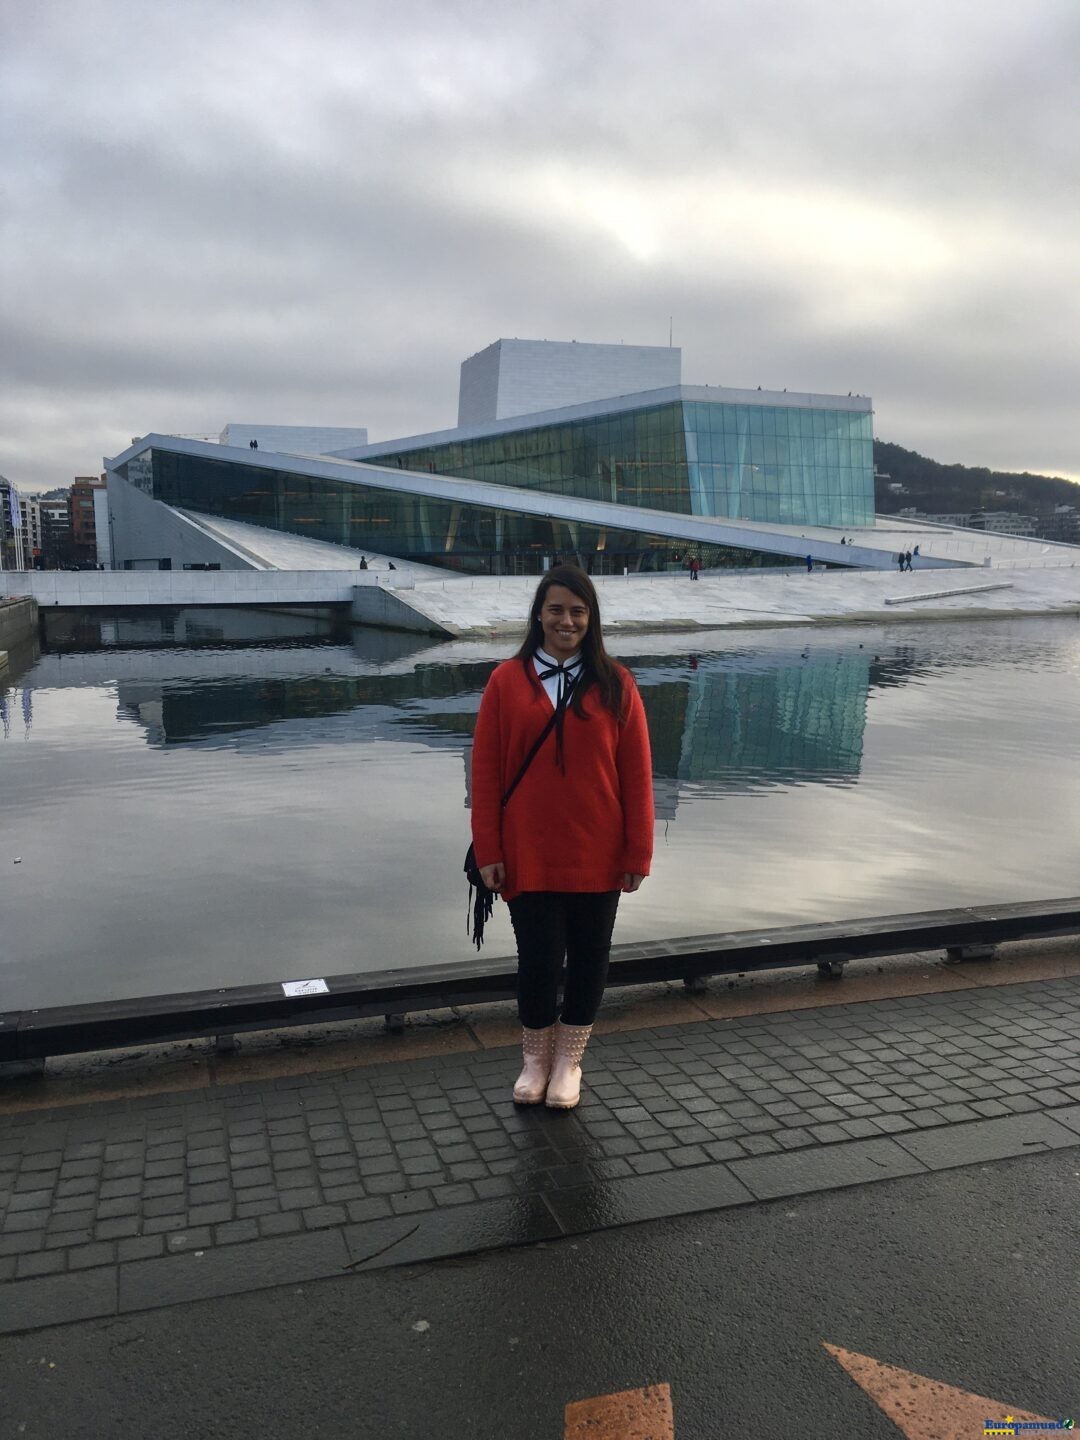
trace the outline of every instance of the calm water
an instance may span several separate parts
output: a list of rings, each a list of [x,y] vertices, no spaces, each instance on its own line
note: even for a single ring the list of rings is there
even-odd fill
[[[137,631],[107,628],[103,649],[95,626],[67,632],[68,653],[47,653],[0,685],[0,1007],[33,1006],[469,958],[461,861],[468,836],[468,750],[482,685],[507,648],[467,644],[423,648],[395,636],[224,645],[228,624],[191,616],[179,629],[150,619]],[[616,649],[638,674],[653,734],[657,815],[655,874],[620,910],[617,941],[1076,893],[1080,863],[1080,789],[1075,719],[1080,710],[1080,625],[1073,619],[623,639]],[[508,915],[497,906],[485,955],[512,952]]]

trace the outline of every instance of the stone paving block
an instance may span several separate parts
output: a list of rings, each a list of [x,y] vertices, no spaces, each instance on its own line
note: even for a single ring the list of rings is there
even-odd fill
[[[0,1235],[0,1257],[16,1256],[36,1251],[42,1248],[43,1238],[41,1231],[16,1233],[8,1235]]]
[[[241,1243],[259,1238],[259,1228],[257,1219],[234,1220],[214,1226],[214,1244],[228,1244]]]
[[[746,1203],[753,1196],[735,1177],[730,1167],[723,1164],[711,1164],[680,1172],[677,1181],[667,1175],[640,1175],[567,1191],[556,1191],[546,1197],[551,1209],[566,1233],[583,1233],[617,1224],[624,1224]]]
[[[83,1176],[91,1176],[96,1175],[102,1170],[102,1162],[100,1158],[81,1160],[64,1160],[58,1171],[58,1179],[62,1181]]]
[[[63,1155],[65,1161],[72,1160],[79,1160],[91,1158],[102,1158],[104,1151],[104,1141],[84,1141],[72,1144],[65,1148]]]
[[[176,1229],[167,1235],[165,1242],[166,1251],[170,1253],[179,1253],[186,1250],[194,1251],[210,1245],[212,1240],[211,1228],[204,1226]]]
[[[117,1270],[110,1266],[94,1271],[53,1275],[13,1282],[0,1288],[0,1333],[12,1333],[114,1315],[117,1304]]]
[[[183,1160],[185,1156],[185,1146],[182,1139],[164,1144],[148,1144],[145,1153],[145,1161],[148,1172],[150,1166],[168,1161]]]
[[[39,1237],[38,1244],[48,1249],[67,1248],[91,1242],[93,1238],[93,1217],[91,1212],[77,1228],[69,1228],[66,1222],[70,1217],[61,1217],[65,1223],[51,1225],[44,1237],[43,1242]]]
[[[242,1195],[246,1198],[258,1198],[267,1188],[274,1188],[275,1178],[274,1173],[268,1168],[239,1171],[233,1178],[232,1187],[238,1195]],[[209,1188],[189,1186],[189,1193],[193,1193],[196,1189]],[[302,1172],[293,1171],[294,1175]]]
[[[186,1187],[183,1175],[177,1175],[148,1180],[144,1183],[141,1193],[146,1200],[154,1199],[164,1196],[170,1196],[184,1194]]]
[[[668,1171],[673,1168],[671,1160],[662,1153],[649,1153],[630,1156],[627,1162],[634,1173],[638,1175]]]
[[[925,1167],[890,1138],[877,1140],[852,1141],[832,1146],[795,1150],[780,1154],[732,1161],[729,1168],[757,1199],[766,1199],[836,1188],[922,1172]]]
[[[24,1157],[22,1168],[23,1172],[32,1172],[55,1171],[59,1170],[63,1160],[62,1152],[57,1150],[29,1153]]]
[[[1056,1109],[1051,1113],[1049,1118],[1080,1135],[1080,1103],[1060,1109]]]
[[[94,1176],[87,1176],[60,1182],[56,1185],[54,1193],[57,1199],[68,1197],[91,1195],[96,1193],[99,1184]]]
[[[238,1219],[257,1217],[272,1213],[279,1212],[280,1206],[276,1190],[273,1195],[259,1200],[248,1200],[246,1196],[248,1192],[244,1192],[238,1195],[235,1207],[235,1214]]]
[[[76,1246],[68,1250],[67,1255],[68,1268],[72,1271],[113,1264],[116,1258],[115,1245],[108,1241],[96,1241],[91,1243]]]
[[[344,1233],[350,1252],[350,1269],[357,1271],[416,1262],[559,1237],[562,1231],[544,1201],[537,1197],[516,1197],[487,1200],[413,1216],[401,1216],[382,1221],[374,1220],[365,1225],[347,1227]],[[581,1192],[561,1192],[567,1197]]]
[[[242,1153],[230,1155],[230,1169],[234,1176],[238,1173],[255,1169],[264,1169],[270,1162],[270,1153],[268,1147],[261,1143],[259,1147]],[[275,1157],[275,1164],[279,1158],[282,1162],[291,1158],[287,1156]]]
[[[141,1210],[141,1198],[137,1195],[120,1197],[114,1200],[99,1201],[95,1210],[96,1218],[100,1221],[133,1216],[139,1214]]]
[[[936,1170],[1006,1158],[1046,1149],[1054,1149],[1076,1144],[1076,1133],[1044,1113],[976,1121],[899,1137],[896,1143],[905,1149],[929,1169]]]
[[[53,1192],[51,1188],[38,1188],[12,1194],[7,1204],[7,1213],[9,1217],[21,1212],[29,1212],[50,1208]]]
[[[66,1269],[66,1253],[62,1250],[41,1251],[15,1257],[14,1275],[18,1280],[40,1276],[61,1273]]]
[[[206,1226],[216,1226],[232,1219],[234,1212],[233,1202],[228,1200],[209,1204],[189,1206],[186,1212],[186,1225],[197,1227]]]
[[[187,1168],[187,1176],[189,1185],[194,1186],[229,1179],[230,1173],[228,1165],[224,1163],[214,1163],[191,1165],[189,1156],[189,1162]]]
[[[317,1186],[303,1186],[282,1192],[280,1199],[281,1208],[285,1211],[296,1211],[319,1205],[322,1201],[322,1194]]]
[[[95,1241],[113,1241],[138,1235],[141,1227],[138,1219],[132,1216],[101,1220],[94,1226],[93,1233]]]
[[[349,1258],[343,1231],[333,1229],[261,1240],[241,1245],[213,1246],[200,1255],[186,1253],[124,1264],[119,1267],[118,1310],[123,1313],[288,1284],[293,1284],[345,1273]]]
[[[163,1178],[184,1177],[186,1167],[182,1156],[179,1157],[146,1162],[142,1172],[146,1180],[155,1180]]]

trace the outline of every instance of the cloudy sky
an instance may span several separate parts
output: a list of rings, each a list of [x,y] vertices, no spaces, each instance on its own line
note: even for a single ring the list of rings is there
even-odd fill
[[[0,412],[0,471],[29,489],[68,483],[146,431],[217,432],[226,422],[367,425],[373,441],[454,424],[459,361],[499,336],[666,344],[671,319],[687,382],[873,394],[878,437],[951,461],[1080,477],[1080,164],[1080,9],[1073,0],[684,0],[678,5],[615,0],[181,0],[11,0],[0,24],[0,248],[3,264]]]

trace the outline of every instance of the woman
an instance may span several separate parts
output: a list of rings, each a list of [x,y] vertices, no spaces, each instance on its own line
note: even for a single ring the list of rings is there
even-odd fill
[[[476,726],[472,763],[472,828],[476,859],[485,884],[508,902],[518,950],[518,1004],[525,1064],[513,1091],[515,1102],[569,1110],[579,1103],[582,1059],[605,986],[613,928],[620,892],[635,892],[650,869],[653,835],[653,801],[649,739],[642,701],[630,673],[610,658],[604,647],[597,594],[587,575],[575,565],[557,565],[542,578],[534,597],[526,636],[515,657],[497,666],[485,689]],[[555,723],[505,805],[503,798],[554,713]],[[566,982],[561,1016],[557,1004],[557,984],[565,956]]]

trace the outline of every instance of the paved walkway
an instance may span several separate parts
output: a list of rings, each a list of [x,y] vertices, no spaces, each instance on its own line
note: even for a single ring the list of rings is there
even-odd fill
[[[515,1072],[515,1051],[498,1049],[244,1083],[228,1087],[17,1113],[0,1118],[0,1282],[0,1330],[12,1331],[614,1227],[636,1221],[721,1208],[1080,1145],[1080,976],[597,1035],[587,1054],[584,1103],[569,1115],[515,1107],[506,1097]]]

